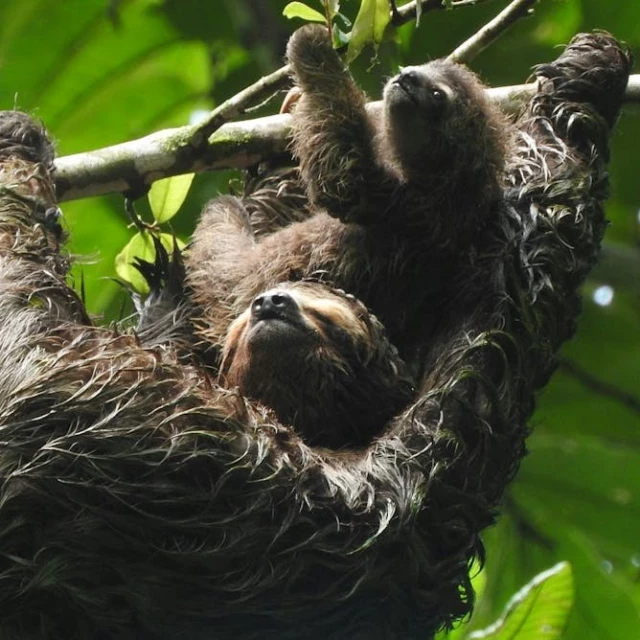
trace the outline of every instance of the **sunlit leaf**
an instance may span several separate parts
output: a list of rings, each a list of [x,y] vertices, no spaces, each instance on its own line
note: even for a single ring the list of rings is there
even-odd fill
[[[167,222],[175,215],[182,205],[188,193],[195,174],[183,174],[159,180],[154,182],[149,191],[148,198],[153,216],[156,221],[160,223]]]
[[[301,2],[295,1],[287,4],[283,10],[283,14],[287,19],[299,18],[309,22],[315,22],[326,23],[326,18],[323,14]]]
[[[560,638],[566,626],[567,620],[573,604],[573,579],[570,564],[560,563],[554,567],[538,575],[509,601],[502,616],[492,625],[485,630],[473,632],[469,636],[470,640],[540,640],[544,639],[555,640]]]
[[[146,293],[150,290],[145,279],[134,265],[137,259],[152,263],[155,261],[156,251],[151,233],[142,231],[135,234],[116,257],[115,262],[115,269],[117,274],[121,279],[129,284],[137,291],[141,293]],[[162,233],[156,235],[170,256],[174,249],[174,242],[181,250],[185,245],[170,234]]]
[[[332,31],[332,41],[334,48],[339,48],[348,45],[350,38],[351,34],[343,31],[334,24]]]
[[[391,17],[388,0],[362,0],[359,11],[355,20],[347,52],[347,61],[351,62],[358,56],[366,44],[370,43],[377,44],[381,42]]]

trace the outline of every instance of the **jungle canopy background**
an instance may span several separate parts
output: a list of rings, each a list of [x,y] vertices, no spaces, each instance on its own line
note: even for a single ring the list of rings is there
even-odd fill
[[[530,453],[508,495],[499,524],[486,533],[487,563],[477,582],[482,595],[470,628],[482,628],[496,618],[509,596],[539,572],[564,559],[572,563],[575,585],[575,603],[563,639],[614,640],[639,637],[640,621],[640,177],[640,108],[627,107],[614,134],[611,165],[612,193],[607,209],[612,224],[607,234],[601,263],[585,286],[584,310],[575,339],[563,349],[561,368],[540,398],[529,443]],[[0,4],[0,109],[20,108],[41,118],[57,141],[60,155],[95,149],[184,124],[281,65],[287,37],[301,22],[282,17],[285,0],[6,0]],[[532,65],[553,59],[574,33],[604,28],[629,44],[640,60],[640,3],[632,2],[604,3],[599,0],[539,0],[533,16],[520,21],[469,65],[491,86],[523,83]],[[81,257],[74,271],[78,287],[82,283],[89,309],[105,322],[121,317],[126,293],[113,281],[115,257],[132,235],[120,195],[66,203],[63,207],[73,253]],[[499,1],[477,0],[452,9],[424,12],[417,29],[413,21],[390,31],[377,53],[366,51],[354,62],[354,72],[372,97],[379,97],[381,82],[401,64],[413,64],[444,55],[482,26],[507,3]],[[179,238],[187,239],[203,203],[218,192],[227,191],[240,174],[221,172],[197,175],[183,211],[171,222]],[[360,0],[342,0],[342,10],[353,18]],[[250,117],[273,113],[280,103],[278,98]],[[469,627],[453,633],[466,637]],[[309,4],[321,10],[320,2],[309,0]]]

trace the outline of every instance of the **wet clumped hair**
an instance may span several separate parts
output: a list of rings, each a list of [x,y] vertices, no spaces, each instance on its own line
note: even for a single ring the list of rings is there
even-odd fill
[[[494,520],[499,502],[522,457],[534,393],[554,370],[556,349],[573,334],[579,306],[579,286],[594,263],[605,226],[602,206],[607,193],[608,138],[622,102],[631,63],[629,53],[606,33],[577,35],[556,61],[536,67],[538,90],[517,121],[498,196],[470,246],[474,258],[458,265],[447,286],[455,290],[437,322],[426,325],[422,352],[428,364],[417,381],[415,398],[365,447],[340,449],[312,446],[264,406],[216,383],[208,364],[183,358],[174,344],[142,344],[137,336],[94,326],[65,279],[68,269],[52,184],[51,147],[41,126],[19,112],[0,112],[0,580],[0,637],[51,640],[102,639],[259,639],[330,638],[423,640],[470,613],[474,602],[468,566],[483,553],[479,533]],[[376,314],[385,302],[358,294]],[[196,339],[206,340],[206,322],[194,321]],[[420,348],[421,330],[416,327],[409,343]]]

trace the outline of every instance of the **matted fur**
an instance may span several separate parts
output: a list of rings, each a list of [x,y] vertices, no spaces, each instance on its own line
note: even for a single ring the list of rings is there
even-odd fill
[[[222,197],[212,200],[204,210],[186,258],[188,284],[201,315],[200,330],[205,345],[221,345],[230,322],[243,311],[257,294],[281,281],[319,277],[361,299],[383,323],[392,342],[409,363],[426,365],[422,348],[430,332],[441,332],[457,273],[471,267],[480,231],[486,227],[501,199],[506,160],[514,141],[515,132],[497,106],[489,101],[478,78],[463,66],[444,60],[407,68],[386,84],[382,111],[374,116],[366,111],[366,98],[332,46],[327,29],[320,25],[305,25],[291,36],[286,54],[302,95],[293,112],[293,152],[299,160],[300,189],[289,180],[274,184],[268,178],[245,198]],[[432,96],[436,90],[447,99],[437,103]],[[410,93],[398,88],[410,82]]]
[[[68,262],[60,253],[61,232],[52,215],[51,152],[41,129],[21,113],[0,114],[0,637],[10,639],[197,639],[390,638],[423,640],[471,611],[473,595],[468,575],[469,564],[481,553],[480,531],[493,521],[496,507],[522,456],[534,392],[552,373],[556,348],[573,333],[579,303],[578,288],[594,261],[603,231],[608,133],[619,109],[630,66],[629,56],[609,35],[579,35],[555,63],[537,67],[540,89],[518,122],[519,143],[510,159],[503,197],[478,243],[472,268],[455,284],[460,295],[441,332],[431,337],[433,357],[416,402],[364,451],[334,451],[310,448],[266,411],[214,385],[201,368],[181,363],[170,346],[140,347],[135,337],[91,326],[79,301],[65,283]]]

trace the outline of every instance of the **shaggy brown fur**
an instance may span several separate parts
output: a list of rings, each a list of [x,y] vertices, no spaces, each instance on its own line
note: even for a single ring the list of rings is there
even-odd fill
[[[489,102],[478,79],[463,66],[442,60],[404,70],[385,85],[383,112],[375,119],[367,115],[365,97],[332,47],[325,27],[311,24],[295,32],[288,45],[288,58],[303,95],[294,112],[294,151],[300,162],[300,175],[310,203],[310,218],[270,234],[253,235],[250,217],[257,202],[227,197],[209,202],[196,231],[187,261],[188,282],[202,311],[201,334],[206,345],[222,345],[229,323],[243,311],[258,293],[282,281],[318,277],[360,298],[382,322],[404,357],[422,363],[422,356],[416,357],[416,342],[424,338],[426,325],[433,327],[446,315],[456,274],[473,260],[473,248],[501,196],[506,152],[514,131],[499,110]],[[288,194],[280,186],[280,209],[285,211]],[[288,209],[299,207],[299,198]]]
[[[474,599],[467,568],[481,553],[480,531],[493,521],[497,505],[521,458],[535,391],[553,370],[555,350],[573,331],[579,303],[578,288],[594,261],[605,224],[601,205],[606,194],[607,141],[627,83],[630,58],[609,35],[593,34],[578,36],[556,62],[537,68],[540,89],[518,122],[519,144],[509,156],[504,194],[488,215],[469,268],[449,284],[460,293],[438,330],[424,329],[434,357],[419,386],[419,397],[365,448],[338,451],[310,446],[263,408],[212,383],[205,368],[186,364],[170,346],[140,347],[137,337],[91,326],[80,302],[64,282],[69,262],[60,251],[61,238],[51,180],[51,149],[41,129],[22,113],[0,113],[0,638],[38,640],[213,640],[374,639],[423,640],[470,612]]]
[[[285,283],[254,298],[250,307],[233,322],[227,334],[221,368],[221,383],[228,388],[236,388],[245,396],[260,401],[273,410],[280,421],[294,427],[309,444],[336,447],[367,444],[392,418],[408,405],[413,391],[405,366],[387,340],[379,322],[354,298],[317,283]]]

